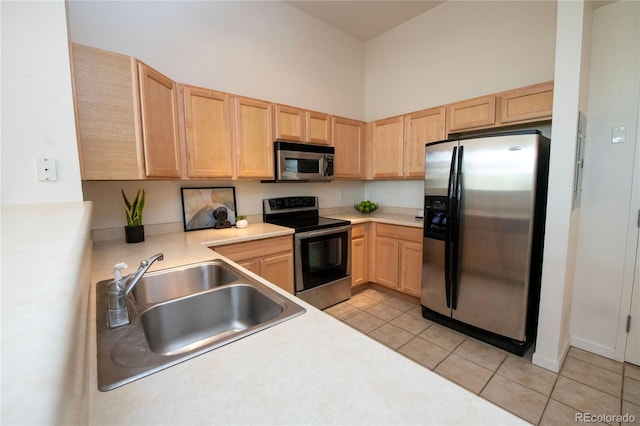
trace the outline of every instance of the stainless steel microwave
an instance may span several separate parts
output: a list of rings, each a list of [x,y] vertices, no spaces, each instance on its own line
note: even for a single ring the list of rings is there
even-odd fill
[[[334,175],[334,147],[297,143],[282,141],[274,141],[274,147],[275,169],[275,181],[329,181],[333,179]]]

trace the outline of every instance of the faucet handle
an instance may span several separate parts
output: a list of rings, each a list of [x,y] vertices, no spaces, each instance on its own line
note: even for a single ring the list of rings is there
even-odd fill
[[[114,277],[114,281],[117,283],[121,281],[122,279],[122,273],[121,271],[128,268],[128,264],[124,262],[120,262],[120,263],[115,264],[113,268]]]

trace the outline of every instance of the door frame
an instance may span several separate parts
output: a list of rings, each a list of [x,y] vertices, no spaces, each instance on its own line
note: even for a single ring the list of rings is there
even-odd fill
[[[615,350],[615,360],[620,361],[624,361],[626,352],[627,340],[629,335],[626,331],[627,320],[627,316],[631,314],[632,304],[632,296],[634,292],[634,284],[640,287],[640,276],[635,276],[636,266],[636,262],[640,262],[640,220],[639,216],[640,206],[640,140],[640,97],[638,101],[636,127],[635,149],[631,196],[629,207],[629,219],[627,227],[627,238],[623,271],[623,279],[619,310],[618,333],[617,331]],[[634,326],[638,327],[640,316],[636,312],[634,315],[639,317],[634,319]],[[640,294],[640,289],[635,289],[635,294]],[[636,333],[640,332],[635,330]]]

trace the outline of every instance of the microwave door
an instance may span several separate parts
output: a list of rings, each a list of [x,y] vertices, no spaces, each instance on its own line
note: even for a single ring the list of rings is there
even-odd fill
[[[308,180],[331,179],[325,172],[329,166],[325,162],[325,155],[319,155],[314,153],[293,151],[280,151],[278,165],[278,179],[285,180]]]

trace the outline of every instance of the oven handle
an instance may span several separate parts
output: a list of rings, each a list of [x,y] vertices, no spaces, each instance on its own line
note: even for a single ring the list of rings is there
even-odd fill
[[[296,239],[302,239],[315,237],[327,235],[335,234],[351,230],[351,225],[347,225],[345,226],[329,228],[315,231],[310,231],[298,233],[294,234]]]

